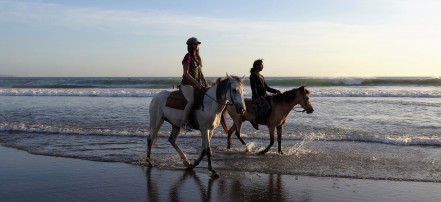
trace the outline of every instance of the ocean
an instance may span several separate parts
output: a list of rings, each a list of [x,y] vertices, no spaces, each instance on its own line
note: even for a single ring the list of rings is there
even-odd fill
[[[266,77],[268,85],[283,91],[298,87],[304,83],[311,92],[310,98],[315,110],[313,114],[299,113],[300,109],[298,105],[290,114],[283,131],[282,142],[283,155],[277,154],[277,140],[267,155],[256,155],[269,144],[268,128],[260,125],[260,130],[256,130],[247,122],[243,124],[242,135],[247,145],[241,145],[237,138],[233,137],[234,142],[231,149],[227,149],[227,138],[221,126],[217,128],[211,143],[213,151],[213,168],[222,171],[234,170],[275,174],[342,177],[362,179],[382,179],[433,182],[441,182],[441,78],[336,78]],[[0,144],[19,149],[35,154],[99,161],[142,164],[146,146],[146,139],[149,133],[149,105],[152,97],[162,90],[172,90],[181,80],[177,77],[134,77],[90,78],[54,77],[46,78],[0,77]],[[159,137],[152,151],[152,159],[159,168],[184,169],[179,156],[167,140],[172,128],[169,123],[164,123],[159,133]],[[198,157],[202,144],[199,131],[181,132],[177,142],[192,162]],[[249,83],[246,78],[245,97],[251,97]],[[206,169],[207,165],[205,158],[197,169]],[[232,120],[227,117],[227,121],[230,127]]]

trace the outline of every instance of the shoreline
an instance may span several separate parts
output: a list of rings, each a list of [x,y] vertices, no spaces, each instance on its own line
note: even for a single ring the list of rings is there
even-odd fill
[[[0,200],[34,201],[39,199],[47,201],[72,200],[101,201],[119,201],[123,200],[138,201],[168,201],[172,200],[193,201],[220,201],[224,200],[235,201],[271,200],[284,201],[392,201],[437,201],[441,196],[439,192],[441,184],[429,182],[377,180],[278,174],[267,174],[259,172],[248,172],[228,170],[218,170],[221,178],[215,179],[210,178],[210,173],[204,168],[197,168],[193,171],[187,171],[178,169],[151,168],[119,162],[101,162],[77,159],[30,154],[28,152],[0,145],[0,158],[3,162],[0,166],[0,181],[4,182],[0,186]]]
[[[297,175],[316,177],[331,177],[353,179],[387,180],[411,182],[426,182],[441,183],[441,175],[439,167],[441,163],[435,159],[441,152],[438,148],[376,144],[360,142],[348,142],[311,141],[307,139],[302,141],[293,141],[285,140],[283,144],[285,155],[278,155],[274,147],[264,156],[256,155],[256,152],[264,148],[267,144],[265,140],[249,139],[246,147],[238,143],[232,145],[232,149],[226,149],[223,138],[213,138],[213,167],[219,171],[253,172],[267,174]],[[90,136],[34,135],[30,134],[21,136],[15,135],[0,136],[0,140],[4,146],[26,151],[32,154],[57,157],[62,157],[100,162],[121,162],[140,165],[139,161],[143,159],[145,138],[119,137],[117,142],[111,137],[102,137],[98,140]],[[185,169],[179,157],[169,144],[166,137],[160,136],[155,147],[152,151],[152,159],[158,168]],[[192,161],[199,156],[198,145],[200,144],[199,139],[186,139],[186,144],[181,144],[181,148],[187,151],[188,158]],[[207,169],[206,157],[197,168]],[[47,143],[50,138],[51,144]],[[70,144],[65,144],[66,140]]]
[[[265,140],[248,139],[249,142],[246,147],[236,142],[231,149],[227,149],[222,138],[213,138],[213,166],[217,171],[253,172],[267,174],[298,175],[316,177],[329,177],[353,179],[388,180],[410,182],[427,182],[440,183],[441,175],[439,167],[441,163],[435,159],[441,152],[438,148],[376,144],[360,142],[339,142],[317,141],[284,141],[284,147],[285,155],[277,155],[275,147],[263,156],[255,154],[267,145]],[[55,135],[45,136],[28,134],[24,136],[0,136],[4,146],[15,148],[26,151],[32,154],[58,157],[62,157],[100,162],[121,162],[132,164],[142,165],[145,142],[145,138],[119,137],[117,142],[111,137],[100,137],[99,142],[92,137],[84,136],[61,136]],[[152,159],[158,169],[185,169],[179,157],[169,144],[166,137],[161,136],[157,142],[156,148],[152,150]],[[185,139],[186,144],[181,144],[181,148],[187,151],[188,158],[192,161],[199,156],[199,152],[196,148],[200,145],[199,139]],[[197,168],[206,170],[208,165],[205,158]],[[399,154],[407,154],[403,157]],[[51,143],[47,144],[49,138]],[[66,140],[70,144],[65,144]]]

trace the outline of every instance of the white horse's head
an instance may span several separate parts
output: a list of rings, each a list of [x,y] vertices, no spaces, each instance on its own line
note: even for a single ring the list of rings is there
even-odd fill
[[[226,99],[226,102],[227,100],[229,104],[232,104],[235,108],[237,113],[242,114],[244,113],[246,109],[244,100],[243,96],[244,92],[244,84],[243,80],[239,77],[235,76],[230,76],[226,75],[228,76],[222,78],[218,78],[215,83],[217,84],[217,91],[216,91],[218,102],[222,99]]]
[[[242,114],[246,111],[246,108],[243,96],[244,92],[244,84],[243,80],[239,77],[233,76],[227,76],[229,83],[229,87],[227,90],[226,97],[229,103],[233,105],[235,108],[237,113]]]

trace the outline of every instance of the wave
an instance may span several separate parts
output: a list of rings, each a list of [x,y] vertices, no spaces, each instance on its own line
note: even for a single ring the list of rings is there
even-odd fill
[[[160,88],[169,87],[180,83],[182,78],[174,77],[112,77],[108,78],[96,77],[37,77],[6,77],[4,78],[0,78],[0,87],[9,88]]]
[[[325,134],[313,133],[301,134],[285,134],[284,139],[287,140],[304,141],[308,142],[317,141],[348,142],[358,142],[375,143],[402,146],[434,146],[441,147],[441,137],[437,136],[413,135],[370,135],[362,134],[358,136],[354,135]],[[61,127],[45,125],[28,125],[23,123],[15,124],[4,124],[0,124],[0,132],[17,133],[23,132],[28,133],[51,134],[68,135],[107,136],[125,136],[146,138],[149,134],[148,129],[141,128],[135,129],[89,129],[70,127]],[[261,133],[254,133],[251,137],[243,133],[242,136],[246,142],[252,142],[253,139],[268,139],[268,135]],[[198,131],[193,131],[187,133],[179,138],[194,138],[199,139],[200,135]],[[225,134],[219,127],[215,132],[213,138],[218,139],[227,139]],[[158,135],[162,137],[168,137],[169,135],[170,128],[162,128]]]
[[[268,85],[273,86],[299,86],[305,84],[308,86],[441,86],[441,78],[427,78],[429,77],[421,78],[359,78],[272,78],[264,78]],[[244,81],[248,84],[250,82]]]
[[[95,86],[86,86],[88,85],[80,86],[76,85],[58,84],[49,84],[45,85],[41,84],[19,84],[17,85],[12,85],[11,88],[92,88]]]
[[[131,88],[127,89],[120,88],[114,89],[108,88],[104,89],[100,88],[76,88],[66,89],[54,88],[50,89],[42,88],[5,89],[4,89],[0,89],[0,96],[66,96],[89,97],[152,97],[164,89],[135,89]]]
[[[314,78],[292,77],[266,77],[265,80],[268,85],[273,86],[299,86],[305,84],[308,86],[441,86],[441,78],[431,78],[427,77],[421,78],[416,78],[412,77],[406,78],[350,78]],[[249,80],[245,80],[245,84],[249,84]]]
[[[295,135],[292,136],[284,134],[283,140],[292,140],[301,141],[301,144],[305,144],[308,142],[318,141],[341,142],[357,142],[374,143],[391,145],[404,146],[436,146],[441,147],[441,137],[435,136],[409,135],[402,136],[396,135],[372,136],[368,137],[360,135],[361,136],[347,135],[336,135],[326,134],[326,135],[314,133],[307,134]],[[251,140],[246,140],[246,138],[255,139],[268,139],[268,135],[262,135],[260,138],[260,135],[253,134],[251,138],[245,135],[241,135],[247,143]]]
[[[153,97],[161,91],[166,90],[172,91],[177,89],[168,88],[164,89],[159,88],[151,89],[122,88],[0,88],[0,96],[67,96],[90,97]],[[379,87],[375,88],[355,87],[308,87],[308,89],[312,91],[311,97],[408,97],[431,98],[441,98],[441,88],[433,88],[423,87],[407,88],[403,87],[399,88],[393,88]],[[245,97],[251,97],[251,92],[248,86],[244,94]],[[289,90],[291,88],[283,88],[282,86],[281,91]]]
[[[101,77],[0,77],[0,87],[7,88],[159,88],[170,87],[179,84],[181,81],[181,77]],[[406,77],[402,78],[394,77],[388,78],[384,77],[372,78],[322,78],[300,77],[266,77],[265,79],[269,86],[296,87],[305,84],[308,86],[369,86],[441,86],[441,78],[421,77]],[[207,77],[207,80],[212,81],[218,77]],[[249,79],[245,77],[245,83],[249,86]]]
[[[388,136],[390,137],[349,137],[333,139],[327,140],[330,141],[350,141],[359,142],[376,143],[393,145],[404,146],[441,146],[441,139],[438,137],[420,137],[422,136],[417,137],[413,137],[407,136],[409,137],[398,136],[394,137]]]
[[[41,124],[37,125],[34,124],[30,125],[24,123],[14,124],[8,124],[2,123],[4,124],[0,124],[0,132],[16,133],[21,132],[30,133],[53,134],[60,134],[65,135],[69,134],[80,135],[95,135],[118,136],[146,136],[149,134],[142,130],[131,130],[109,129],[89,129],[70,127],[61,127],[46,125]]]
[[[397,97],[420,98],[441,98],[441,88],[419,87],[411,87],[413,88],[405,87],[326,87],[320,88],[309,88],[312,92],[310,97]]]

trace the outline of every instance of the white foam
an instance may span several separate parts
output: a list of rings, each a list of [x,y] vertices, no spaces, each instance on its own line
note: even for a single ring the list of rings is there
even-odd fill
[[[345,87],[315,87],[307,88],[312,92],[310,97],[413,97],[436,98],[441,98],[441,88],[437,87],[405,87],[401,86],[395,87],[387,87],[383,86],[379,87],[362,87],[358,86],[354,87]],[[97,97],[152,97],[163,90],[174,90],[172,89],[149,89],[127,88],[47,88],[0,88],[0,96],[74,96]],[[244,94],[245,97],[251,97],[251,91],[247,87]],[[282,91],[290,90],[290,88],[281,88]]]
[[[0,123],[0,131],[20,132],[37,133],[45,133],[64,134],[68,134],[91,135],[102,135],[125,136],[147,136],[149,131],[144,131],[138,130],[134,131],[130,131],[115,129],[89,129],[69,127],[60,127],[40,124],[36,125],[37,124],[15,123],[17,124],[9,123]]]
[[[24,88],[25,89],[16,89],[0,88],[0,96],[73,96],[96,97],[152,97],[164,89],[118,89],[120,88],[114,89],[102,89],[98,88],[84,89],[80,89],[76,88],[72,89],[36,89],[32,88],[28,89]]]
[[[254,142],[251,142],[247,144],[246,147],[246,152],[251,152],[255,146],[256,146]]]

